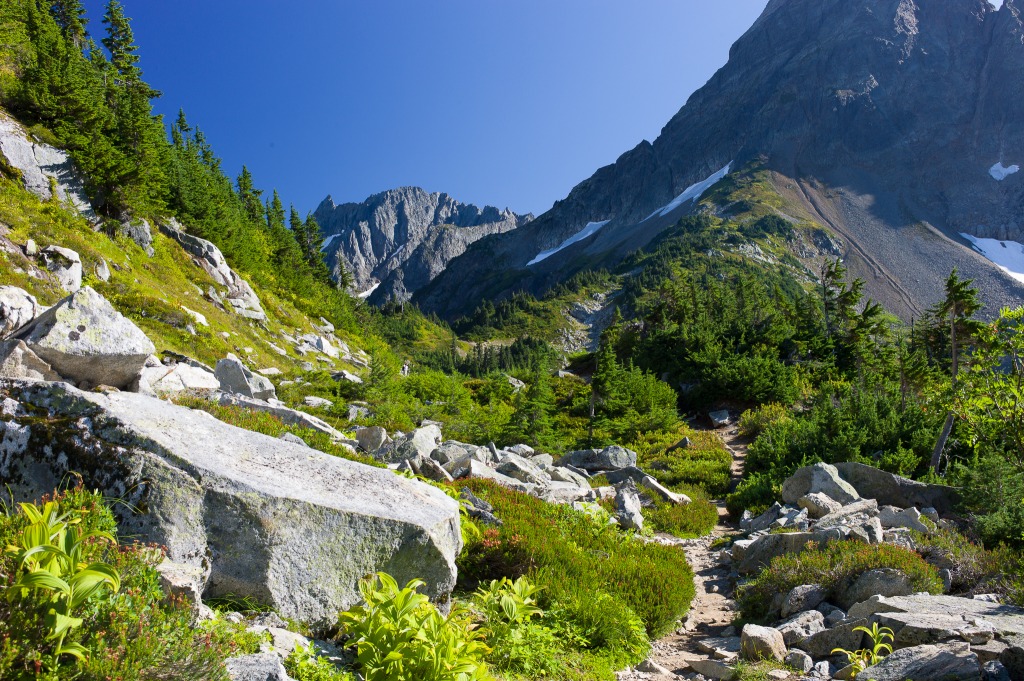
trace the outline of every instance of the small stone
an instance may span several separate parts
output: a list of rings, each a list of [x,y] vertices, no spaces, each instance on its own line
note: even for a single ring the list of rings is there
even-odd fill
[[[806,673],[810,672],[814,665],[811,657],[804,652],[799,650],[791,650],[786,657],[784,661],[786,665],[802,673]]]
[[[787,652],[783,634],[777,629],[750,624],[743,626],[741,634],[741,656],[745,659],[752,661],[764,659],[773,659],[780,662],[784,660]]]
[[[642,672],[672,676],[673,674],[670,670],[650,659],[646,659],[637,665],[636,669]]]

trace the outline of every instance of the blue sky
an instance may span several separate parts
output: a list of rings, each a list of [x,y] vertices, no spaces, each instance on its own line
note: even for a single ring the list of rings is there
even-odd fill
[[[729,47],[759,15],[767,0],[735,0],[712,3],[680,0],[176,0],[123,0],[135,32],[147,81],[165,94],[156,104],[157,111],[173,117],[182,106],[192,123],[201,125],[232,176],[246,163],[263,189],[278,188],[284,200],[307,212],[329,193],[338,201],[361,201],[369,195],[396,186],[413,185],[444,192],[464,201],[541,214],[575,185],[644,139],[654,139],[668,120],[727,59]],[[92,33],[101,38],[104,0],[86,0]]]

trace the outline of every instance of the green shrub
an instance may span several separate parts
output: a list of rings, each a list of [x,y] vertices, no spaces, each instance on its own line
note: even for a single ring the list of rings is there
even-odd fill
[[[578,636],[564,637],[565,631],[559,632],[546,624],[552,618],[546,618],[535,597],[539,589],[524,576],[514,581],[504,578],[480,587],[473,595],[472,604],[481,614],[484,635],[490,650],[486,659],[498,670],[528,675],[532,678],[541,675],[558,677],[564,671],[560,653],[563,647],[587,642]]]
[[[740,434],[746,437],[755,437],[761,433],[767,428],[777,423],[793,419],[789,408],[782,404],[772,402],[743,412],[740,417],[738,427]]]
[[[782,480],[773,474],[757,472],[748,474],[740,481],[735,491],[727,496],[726,505],[729,512],[733,517],[740,517],[745,509],[757,515],[763,512],[774,503],[781,493],[781,486]]]
[[[504,525],[486,530],[480,544],[471,548],[460,561],[460,580],[485,580],[529,575],[532,581],[543,588],[543,598],[549,611],[552,604],[579,598],[581,589],[591,595],[603,592],[625,605],[642,619],[648,635],[657,636],[669,630],[686,611],[694,594],[692,573],[681,550],[633,539],[568,506],[552,505],[485,480],[475,479],[466,482],[473,492],[491,503]]]
[[[465,610],[456,606],[447,617],[442,615],[426,596],[416,592],[425,583],[420,580],[412,580],[402,589],[390,575],[379,573],[360,581],[359,587],[364,603],[341,614],[340,619],[344,632],[351,636],[357,651],[357,663],[366,681],[473,681],[490,679],[484,657],[488,651]]]
[[[769,615],[773,599],[779,594],[785,594],[797,586],[805,584],[819,584],[831,594],[839,587],[864,572],[878,568],[892,568],[900,571],[910,579],[913,591],[925,591],[935,594],[942,593],[943,585],[936,568],[914,552],[898,546],[886,544],[870,545],[855,541],[833,541],[822,547],[810,547],[801,553],[777,557],[751,581],[739,588],[737,600],[744,618],[758,620]]]
[[[354,681],[354,677],[349,673],[339,670],[328,660],[318,655],[315,647],[312,643],[307,647],[297,646],[284,661],[285,670],[294,681]]]
[[[731,482],[732,455],[717,436],[712,433],[701,431],[694,431],[687,435],[691,442],[690,446],[651,451],[638,457],[638,465],[658,479],[660,483],[675,491],[685,491],[699,486],[709,495],[717,498],[725,494]]]
[[[643,514],[648,527],[657,532],[664,532],[682,538],[694,538],[709,534],[718,523],[718,508],[709,501],[703,491],[697,487],[685,491],[691,499],[691,504],[679,505],[656,498],[653,499],[653,506],[644,509]]]

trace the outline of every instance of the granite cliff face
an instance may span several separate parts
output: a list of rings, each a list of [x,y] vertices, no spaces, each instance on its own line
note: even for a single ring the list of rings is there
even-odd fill
[[[645,141],[574,188],[569,196],[523,229],[479,241],[415,298],[424,308],[450,317],[466,311],[483,297],[502,296],[515,289],[541,290],[590,262],[608,263],[643,245],[696,204],[688,201],[672,207],[673,197],[731,164],[733,173],[754,163],[771,170],[775,186],[794,214],[805,215],[836,232],[844,243],[843,255],[853,274],[866,280],[868,294],[905,317],[916,314],[939,298],[942,282],[954,264],[977,282],[992,308],[1022,300],[1024,288],[978,254],[960,234],[1024,241],[1024,173],[1012,172],[1024,162],[1024,119],[1018,99],[1024,88],[1024,27],[1018,0],[1006,0],[999,10],[984,0],[771,0],[757,22],[732,46],[728,63],[688,100],[653,144]],[[537,263],[535,256],[586,230],[591,223],[608,221],[590,236]]]
[[[363,202],[337,205],[329,195],[316,209],[315,214],[326,240],[325,249],[328,263],[335,274],[342,265],[353,275],[355,290],[375,303],[391,299],[405,301],[444,270],[450,261],[463,253],[470,244],[485,236],[512,231],[529,221],[533,215],[522,215],[488,206],[481,209],[474,205],[461,203],[444,193],[429,193],[417,187],[404,187],[373,195]]]

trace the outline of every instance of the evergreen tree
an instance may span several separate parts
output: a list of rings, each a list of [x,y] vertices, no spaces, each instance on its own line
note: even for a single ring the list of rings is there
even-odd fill
[[[983,306],[978,298],[978,290],[971,286],[973,280],[961,279],[955,266],[945,284],[945,297],[933,311],[936,319],[947,321],[950,341],[951,365],[951,387],[956,391],[962,346],[968,343],[979,331],[981,323],[971,317]],[[932,455],[931,466],[933,471],[938,472],[942,454],[954,424],[954,415],[952,410],[947,416]]]
[[[265,208],[261,200],[262,192],[254,187],[253,179],[251,174],[247,167],[243,165],[241,173],[236,181],[237,185],[237,193],[242,204],[245,215],[252,223],[259,223],[263,221]]]
[[[87,34],[86,29],[87,22],[85,10],[80,0],[54,0],[51,9],[57,23],[64,35],[77,49],[82,50],[86,45]]]
[[[548,373],[541,362],[536,362],[534,368],[531,382],[528,387],[518,393],[515,403],[515,410],[510,421],[510,440],[526,443],[533,447],[547,446],[553,433],[553,423],[551,415],[555,407],[555,398]]]

